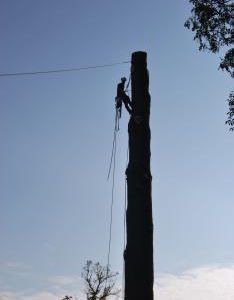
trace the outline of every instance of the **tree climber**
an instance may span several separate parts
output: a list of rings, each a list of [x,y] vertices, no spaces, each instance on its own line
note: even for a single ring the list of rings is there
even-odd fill
[[[125,107],[131,116],[132,112],[132,105],[130,99],[128,95],[126,95],[125,89],[125,85],[126,79],[124,76],[122,79],[121,77],[121,81],[117,86],[117,95],[115,99],[116,109],[117,109],[118,117],[121,118],[122,104],[123,102],[125,106]]]

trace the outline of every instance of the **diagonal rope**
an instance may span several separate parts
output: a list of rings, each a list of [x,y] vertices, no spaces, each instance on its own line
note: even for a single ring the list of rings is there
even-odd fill
[[[0,73],[0,77],[20,76],[33,75],[40,75],[56,73],[72,72],[77,71],[86,70],[90,69],[103,68],[110,67],[118,65],[130,63],[130,61],[124,61],[120,62],[100,65],[81,67],[69,68],[50,70],[43,70],[27,72],[23,72],[7,73]]]

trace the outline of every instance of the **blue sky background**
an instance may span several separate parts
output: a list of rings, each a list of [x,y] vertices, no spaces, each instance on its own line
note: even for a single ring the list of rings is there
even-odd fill
[[[234,263],[234,248],[233,223],[234,218],[233,185],[234,164],[233,160],[234,138],[225,124],[227,108],[226,98],[233,84],[227,74],[218,71],[219,56],[199,52],[191,34],[183,25],[190,13],[190,7],[186,0],[128,1],[82,1],[76,0],[22,1],[4,0],[0,2],[0,46],[1,73],[68,68],[103,64],[130,60],[132,51],[145,50],[148,54],[148,66],[150,73],[152,149],[153,199],[155,234],[155,275],[166,272],[176,274],[190,268],[215,264],[229,265]],[[59,275],[80,275],[81,269],[88,258],[105,264],[108,244],[108,230],[111,195],[111,183],[106,181],[112,142],[116,85],[121,77],[130,75],[130,64],[112,67],[71,73],[34,76],[0,78],[0,137],[1,141],[0,196],[0,231],[1,241],[0,264],[0,288],[14,291],[41,290],[49,283],[45,279]],[[122,272],[124,187],[124,178],[127,144],[127,113],[124,112],[118,137],[117,155],[116,188],[113,218],[113,236],[110,262],[114,270]]]

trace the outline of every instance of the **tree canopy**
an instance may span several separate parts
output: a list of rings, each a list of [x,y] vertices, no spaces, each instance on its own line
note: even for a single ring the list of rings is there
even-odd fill
[[[220,62],[219,67],[220,69],[228,72],[233,79],[234,77],[234,50],[233,46],[234,42],[234,2],[230,0],[188,0],[192,4],[191,15],[185,22],[184,26],[194,32],[194,40],[198,42],[200,51],[206,50],[216,54],[222,49],[224,50],[224,54]],[[225,122],[230,126],[230,130],[234,130],[234,93],[231,92],[228,99],[229,105],[228,120]]]

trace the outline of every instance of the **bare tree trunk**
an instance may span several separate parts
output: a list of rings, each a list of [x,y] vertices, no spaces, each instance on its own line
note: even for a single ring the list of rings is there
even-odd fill
[[[134,52],[132,56],[131,81],[132,87],[132,102],[133,112],[129,122],[128,130],[129,132],[129,163],[126,171],[128,188],[127,225],[127,243],[125,253],[125,300],[153,300],[153,230],[152,211],[151,188],[151,180],[152,180],[150,168],[150,129],[149,125],[150,107],[149,80],[147,68],[147,54],[144,52]]]

